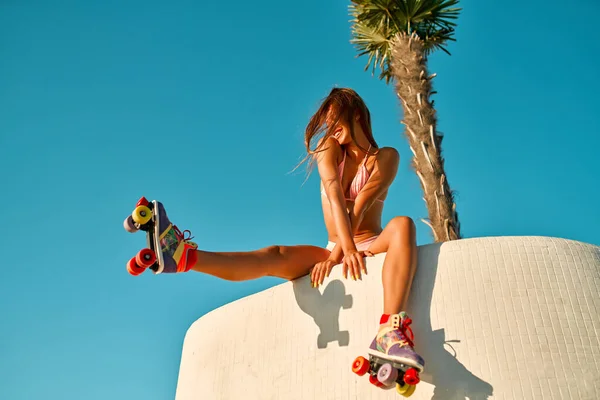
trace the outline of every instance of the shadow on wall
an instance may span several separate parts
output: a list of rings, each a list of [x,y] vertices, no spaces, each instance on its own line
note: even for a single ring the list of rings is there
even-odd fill
[[[407,309],[414,321],[412,327],[415,337],[415,349],[425,360],[425,370],[420,379],[435,387],[432,399],[439,400],[459,399],[486,400],[493,394],[493,388],[491,384],[484,381],[470,372],[459,360],[461,354],[456,354],[451,344],[461,342],[461,338],[445,338],[444,328],[433,331],[431,320],[431,306],[437,274],[440,249],[443,243],[437,243],[419,247],[419,267],[413,283]],[[446,304],[444,308],[448,309],[461,306],[458,304]]]
[[[494,393],[492,385],[475,376],[458,360],[461,356],[452,349],[451,343],[460,342],[460,338],[446,338],[443,328],[433,332],[431,321],[431,305],[437,273],[440,249],[443,243],[437,243],[419,247],[419,267],[413,283],[407,309],[413,320],[412,329],[415,335],[415,349],[425,360],[425,370],[421,377],[422,381],[429,383],[435,388],[432,399],[439,400],[461,399],[486,400]],[[320,330],[317,340],[317,348],[326,348],[328,343],[337,341],[340,347],[349,345],[350,332],[339,330],[339,318],[341,309],[348,309],[352,307],[353,300],[352,295],[346,293],[345,283],[336,279],[329,283],[322,294],[306,283],[302,284],[297,280],[293,282],[293,289],[297,303],[301,310],[312,317]],[[453,307],[458,306],[450,304],[445,307]]]
[[[339,326],[339,318],[341,309],[348,309],[352,307],[352,296],[345,293],[345,286],[342,281],[337,279],[330,282],[326,287],[322,294],[304,281],[301,283],[297,280],[293,281],[293,289],[296,301],[302,311],[313,318],[320,331],[317,340],[317,347],[321,349],[327,347],[328,343],[337,341],[339,346],[348,346],[349,342],[349,331],[340,331]]]

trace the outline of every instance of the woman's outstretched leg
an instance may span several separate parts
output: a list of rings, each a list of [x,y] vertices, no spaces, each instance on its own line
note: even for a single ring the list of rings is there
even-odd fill
[[[254,279],[266,276],[272,276],[290,280],[306,275],[315,264],[328,258],[330,252],[323,248],[305,245],[297,246],[279,246],[275,245],[251,252],[211,252],[196,250],[195,261],[191,268],[196,271],[209,274],[229,281],[241,281]]]
[[[191,241],[191,233],[186,230],[182,231],[168,218],[164,205],[157,201],[148,202],[144,197],[138,203],[142,208],[139,216],[145,219],[151,226],[146,225],[145,230],[151,239],[156,257],[154,262],[150,254],[146,254],[144,262],[152,264],[156,273],[179,273],[194,270],[228,280],[239,281],[254,279],[266,276],[271,276],[291,280],[295,279],[307,274],[315,264],[328,258],[330,254],[329,250],[315,246],[270,246],[263,249],[247,252],[211,252],[199,250],[197,244]],[[141,225],[135,226],[127,218],[124,223],[125,229],[132,232]],[[140,273],[139,269],[130,261],[127,268],[134,273]]]
[[[373,242],[368,251],[374,254],[386,252],[382,273],[382,280],[384,296],[384,307],[377,336],[373,341],[370,348],[371,352],[388,359],[394,359],[415,367],[422,371],[424,367],[424,360],[414,351],[413,336],[410,326],[412,321],[408,316],[405,310],[417,265],[416,229],[413,221],[408,217],[395,217],[388,224],[377,239]]]

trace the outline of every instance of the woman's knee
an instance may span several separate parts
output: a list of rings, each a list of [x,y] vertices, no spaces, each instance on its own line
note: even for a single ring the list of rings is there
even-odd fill
[[[282,258],[283,256],[284,250],[283,246],[277,245],[272,245],[265,247],[260,250],[259,251],[265,254],[270,257],[277,258]]]
[[[402,240],[408,240],[412,242],[416,239],[416,227],[414,222],[411,217],[405,216],[397,216],[392,219],[388,224],[388,226],[392,231],[395,237],[399,238]]]
[[[298,246],[272,245],[258,250],[267,257],[262,258],[263,273],[268,276],[274,276],[286,279],[292,280],[309,273],[310,269],[318,262],[326,260],[329,257],[330,251],[326,249],[314,246]]]
[[[314,260],[315,263],[327,259],[330,253],[329,250],[315,246],[301,245],[297,246],[275,245],[270,245],[259,251],[267,255],[269,259],[275,259],[281,261],[287,261],[291,259],[298,258],[308,261]]]

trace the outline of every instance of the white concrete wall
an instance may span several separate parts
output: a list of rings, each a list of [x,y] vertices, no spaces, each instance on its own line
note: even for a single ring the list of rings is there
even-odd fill
[[[415,279],[408,309],[413,319],[416,349],[426,359],[426,370],[412,399],[600,399],[600,247],[568,240],[540,237],[500,237],[468,239],[419,247],[419,269]],[[385,391],[372,386],[366,377],[359,377],[351,372],[351,363],[357,355],[367,356],[366,350],[374,336],[382,309],[381,270],[384,254],[368,260],[369,275],[357,282],[344,280],[338,266],[320,289],[312,288],[307,277],[285,283],[226,305],[203,316],[192,325],[185,338],[175,400],[246,399],[400,399],[395,390]]]

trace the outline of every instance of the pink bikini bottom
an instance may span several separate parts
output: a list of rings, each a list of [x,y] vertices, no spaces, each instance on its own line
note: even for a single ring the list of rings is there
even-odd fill
[[[356,243],[357,250],[360,251],[368,250],[368,249],[373,242],[377,239],[379,235],[378,235],[371,237],[360,242]],[[332,251],[336,244],[335,242],[328,241],[328,243],[326,249],[330,251]]]

